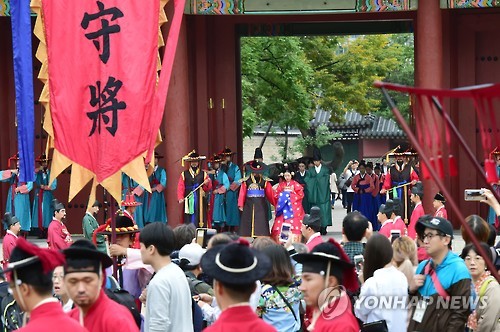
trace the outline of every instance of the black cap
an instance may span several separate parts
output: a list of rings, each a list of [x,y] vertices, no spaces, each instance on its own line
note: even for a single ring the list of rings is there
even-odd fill
[[[321,161],[322,159],[321,152],[319,148],[315,147],[314,146],[313,153],[313,161]]]
[[[394,201],[390,199],[388,199],[385,204],[381,204],[380,209],[379,207],[379,212],[386,214],[390,216],[394,211]]]
[[[343,286],[350,291],[354,291],[359,288],[359,282],[354,267],[346,253],[334,239],[330,238],[329,240],[314,247],[310,253],[297,254],[292,257],[297,262],[303,264],[303,272],[314,273],[326,276],[329,265],[330,265],[330,275],[341,277]]]
[[[248,241],[244,239],[240,239],[232,243],[225,245],[219,245],[207,251],[203,256],[201,260],[201,266],[205,274],[223,283],[237,285],[241,285],[250,284],[262,278],[268,274],[272,266],[270,259],[264,254],[250,247]]]
[[[435,195],[434,200],[436,200],[444,203],[445,202],[446,202],[444,195],[441,193],[439,192]]]
[[[259,159],[263,159],[263,156],[262,149],[258,147],[259,148],[255,148],[254,156],[254,160]]]
[[[304,215],[303,222],[302,220],[303,225],[315,228],[317,228],[321,227],[321,221],[320,208],[316,206],[312,206],[310,210],[310,214],[308,214]]]
[[[59,211],[63,209],[65,209],[65,208],[64,204],[60,202],[56,199],[53,199],[52,201],[52,205],[54,209],[54,211],[58,212]]]
[[[415,186],[411,189],[411,193],[415,195],[422,196],[424,192],[423,187],[422,181],[421,183],[420,181],[415,184]]]
[[[96,199],[92,206],[93,207],[99,207],[100,209],[101,205],[100,202],[97,200]]]
[[[434,229],[444,234],[450,236],[453,240],[453,228],[451,223],[447,220],[441,217],[433,217],[429,215],[426,215],[419,218],[415,227],[418,235],[422,236],[426,228]]]
[[[68,248],[62,251],[66,258],[65,273],[78,272],[94,272],[98,274],[101,272],[99,267],[106,268],[112,265],[113,263],[112,259],[107,255],[97,250],[96,246],[93,243],[86,239],[80,239],[76,241]],[[91,267],[91,270],[87,269]]]
[[[13,215],[9,212],[6,212],[4,215],[3,222],[5,223],[5,227],[8,229],[13,225],[17,223],[19,223],[19,219],[15,216],[11,216]]]

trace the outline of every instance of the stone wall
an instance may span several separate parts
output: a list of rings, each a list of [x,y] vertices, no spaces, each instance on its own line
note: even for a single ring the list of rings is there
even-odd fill
[[[264,158],[263,162],[268,164],[272,163],[281,162],[281,158],[279,152],[279,147],[276,143],[276,136],[268,136],[264,145],[262,149]],[[254,135],[253,137],[249,138],[244,138],[243,143],[243,161],[245,162],[253,159],[255,148],[259,146],[263,136]],[[294,143],[298,137],[292,136],[289,139],[289,146],[293,146]],[[298,153],[293,153],[295,154],[289,155],[289,159],[293,159],[301,157],[302,155]]]

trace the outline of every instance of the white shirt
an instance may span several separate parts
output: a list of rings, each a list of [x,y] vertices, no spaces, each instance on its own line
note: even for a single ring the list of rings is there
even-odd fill
[[[408,281],[404,274],[398,270],[394,265],[386,268],[382,268],[375,271],[373,276],[365,281],[361,288],[360,296],[356,302],[354,310],[357,317],[365,323],[368,323],[382,320],[386,321],[389,332],[407,331],[407,323],[408,311],[406,308],[408,297]]]
[[[193,330],[191,293],[187,279],[181,268],[174,263],[169,263],[158,271],[151,280],[147,288],[147,297],[146,306],[147,310],[144,322],[144,331],[147,332],[159,331],[164,332],[192,332]]]
[[[17,238],[19,237],[10,230],[7,230],[6,233],[8,233],[12,235],[16,238]]]
[[[355,178],[353,177],[359,173],[359,170],[353,171],[350,169],[348,169],[345,173],[347,177],[348,180],[350,177]],[[347,192],[354,192],[354,191],[350,185],[348,186],[347,187]],[[352,178],[351,180],[353,180]]]
[[[316,173],[318,174],[321,170],[322,165],[321,164],[318,166],[314,166],[315,168]]]

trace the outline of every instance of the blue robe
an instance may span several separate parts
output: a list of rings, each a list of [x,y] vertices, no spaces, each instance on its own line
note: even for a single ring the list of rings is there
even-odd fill
[[[166,187],[167,181],[166,169],[158,166],[151,176],[149,178],[150,185],[152,190],[156,185],[160,185],[164,188],[160,192],[154,191],[151,193],[145,191],[142,196],[144,197],[144,223],[155,222],[162,222],[166,223],[167,221],[166,209],[164,191]]]
[[[377,220],[371,220],[372,216],[372,211],[374,206],[373,203],[373,198],[371,193],[356,193],[355,191],[354,196],[353,205],[352,209],[360,212],[371,221],[373,226],[374,230],[378,230],[378,224]],[[364,180],[370,176],[365,173],[365,176],[363,177],[360,176],[360,179],[357,185],[357,188],[365,190],[369,188],[371,185]]]
[[[240,226],[240,212],[238,208],[239,187],[234,191],[228,188],[226,195],[226,199],[225,206],[226,212],[227,226]],[[229,162],[228,167],[227,176],[231,185],[234,183],[239,184],[239,180],[241,179],[241,173],[239,168],[235,163]]]
[[[134,220],[139,228],[144,228],[144,209],[145,197],[147,193],[145,190],[141,196],[134,195],[135,201],[142,203],[142,205],[137,206],[134,215]],[[125,199],[126,194],[133,190],[140,185],[123,172],[122,175],[122,200],[126,200]],[[124,207],[121,208],[124,209]]]
[[[5,212],[9,212],[14,215],[19,219],[21,226],[21,231],[30,231],[31,225],[31,207],[29,193],[33,188],[33,182],[27,182],[26,184],[28,192],[24,194],[20,193],[15,193],[14,191],[17,186],[19,186],[18,181],[18,176],[12,173],[11,177],[4,178],[4,171],[0,171],[0,182],[9,182],[9,186],[8,195],[6,203],[6,207]],[[15,195],[13,199],[13,194]]]
[[[218,170],[215,174],[209,174],[212,181],[212,190],[210,194],[214,195],[212,212],[212,216],[213,224],[218,225],[224,225],[227,219],[226,214],[224,200],[225,202],[225,194],[216,194],[214,191],[224,186],[228,191],[230,183],[227,175],[222,170]]]
[[[48,185],[50,177],[50,169],[45,172],[39,171],[36,173],[35,182],[36,186],[35,189],[35,193],[33,203],[32,219],[31,226],[33,228],[39,228],[39,195],[41,190],[40,187],[42,185]],[[50,186],[51,190],[43,190],[42,203],[42,228],[48,228],[49,225],[53,218],[54,212],[52,204],[52,201],[54,197],[53,192],[57,186],[57,180],[56,178]]]

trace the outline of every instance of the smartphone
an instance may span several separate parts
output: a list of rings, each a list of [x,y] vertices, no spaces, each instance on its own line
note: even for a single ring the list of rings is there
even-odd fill
[[[291,224],[287,223],[283,223],[280,235],[280,242],[286,242],[289,240],[290,234]]]
[[[196,231],[196,243],[198,243],[202,248],[206,248],[210,239],[218,232],[214,229],[202,228],[197,228]]]
[[[401,237],[401,230],[391,230],[391,243],[398,238]]]
[[[364,261],[364,256],[362,255],[355,255],[354,258],[354,263],[356,270],[358,274],[362,271],[362,269]]]
[[[464,192],[464,197],[465,201],[480,201],[484,199],[485,199],[484,192],[484,190],[480,189],[466,189]]]

